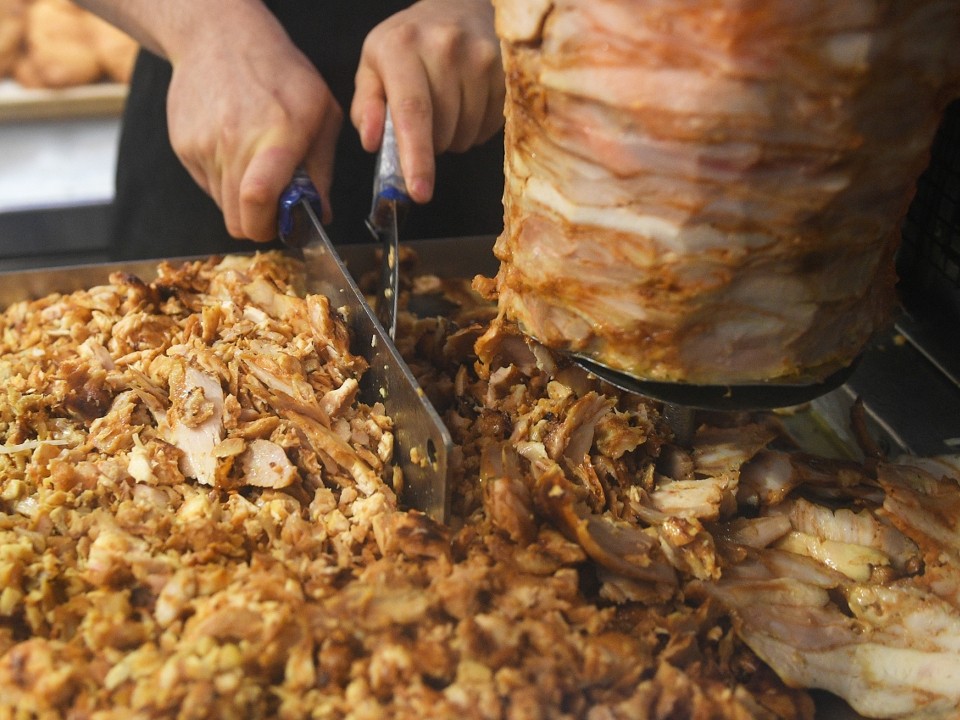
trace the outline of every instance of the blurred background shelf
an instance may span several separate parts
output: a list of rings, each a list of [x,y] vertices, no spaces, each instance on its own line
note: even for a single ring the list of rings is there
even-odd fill
[[[0,80],[0,123],[55,119],[73,119],[95,117],[119,118],[127,96],[128,86],[120,83],[102,83],[59,89],[33,89],[25,88],[12,80]]]
[[[0,270],[8,270],[109,260],[109,226],[121,116],[127,93],[127,85],[105,83],[54,90],[24,88],[10,79],[0,80],[0,255]]]

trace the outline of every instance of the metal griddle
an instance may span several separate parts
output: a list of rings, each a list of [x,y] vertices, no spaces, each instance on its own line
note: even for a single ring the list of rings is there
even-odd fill
[[[926,455],[957,453],[960,446],[960,386],[942,373],[912,344],[907,332],[909,317],[904,315],[899,326],[891,328],[867,348],[860,363],[846,383],[814,400],[783,414],[786,426],[801,446],[812,452],[835,457],[857,457],[857,445],[849,430],[849,411],[856,398],[864,399],[870,430],[892,457],[902,452]],[[154,278],[157,260],[148,260],[7,273],[0,273],[0,309],[17,300],[37,298],[53,292],[70,292],[106,282],[111,271],[131,272],[147,280]],[[407,242],[417,253],[421,270],[443,277],[472,277],[477,274],[494,276],[499,266],[492,252],[494,238],[485,236]],[[375,252],[379,245],[375,243],[339,246],[338,255],[354,277],[380,270]],[[813,690],[819,719],[854,720],[859,717],[841,700],[827,693]],[[197,258],[177,258],[173,261]]]

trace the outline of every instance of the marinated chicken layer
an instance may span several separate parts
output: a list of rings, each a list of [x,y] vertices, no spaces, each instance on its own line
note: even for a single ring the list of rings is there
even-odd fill
[[[615,392],[523,337],[465,282],[415,277],[404,297],[442,296],[453,309],[446,318],[402,317],[398,343],[455,437],[453,519],[447,527],[396,504],[391,419],[356,400],[356,386],[365,362],[350,353],[343,322],[324,297],[298,297],[297,266],[273,254],[161,267],[154,283],[116,274],[105,287],[13,305],[0,317],[0,716],[53,717],[512,718],[813,718],[814,706],[804,687],[826,687],[871,716],[955,717],[960,707],[960,506],[957,467],[939,462],[838,461],[804,455],[790,442],[774,416],[703,416],[691,445],[674,443],[656,404]]]
[[[960,92],[960,14],[955,0],[851,0],[841,3],[820,0],[494,0],[507,80],[504,228],[496,247],[501,310],[550,347],[578,352],[647,380],[715,384],[821,380],[855,359],[892,308],[898,230],[946,104]]]

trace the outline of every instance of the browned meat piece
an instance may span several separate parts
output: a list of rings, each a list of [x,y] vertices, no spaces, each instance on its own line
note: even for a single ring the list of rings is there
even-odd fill
[[[960,666],[960,542],[956,530],[957,479],[935,476],[920,466],[883,464],[877,478],[885,493],[878,504],[858,493],[846,497],[853,507],[821,506],[800,497],[783,498],[784,487],[768,497],[768,513],[755,520],[735,520],[718,532],[725,544],[728,565],[718,583],[692,583],[687,589],[716,598],[733,612],[738,634],[789,684],[831,690],[866,717],[955,717],[960,704],[957,670]],[[846,464],[834,464],[835,483],[841,487]],[[918,464],[951,472],[951,466],[930,461]],[[829,463],[821,462],[818,471],[827,470]],[[796,459],[797,470],[802,472],[802,459]]]
[[[786,576],[724,580],[700,587],[735,611],[740,635],[787,683],[797,686],[824,688],[845,698],[857,711],[868,717],[886,718],[909,717],[955,718],[960,701],[960,618],[957,608],[928,590],[904,582],[886,586],[856,584],[843,587],[839,604],[825,587]],[[781,565],[780,573],[791,571]]]

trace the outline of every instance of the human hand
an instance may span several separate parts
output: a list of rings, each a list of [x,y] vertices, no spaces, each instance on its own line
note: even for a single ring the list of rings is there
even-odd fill
[[[329,197],[337,137],[342,125],[343,111],[312,64],[295,47],[277,21],[264,9],[263,15],[240,23],[225,19],[232,26],[225,28],[221,24],[205,33],[199,32],[172,57],[173,74],[168,97],[168,121],[172,147],[191,175],[221,208],[228,232],[235,237],[267,242],[276,236],[278,198],[300,164],[310,176],[322,199],[325,223],[331,219]]]
[[[432,197],[435,179],[435,155],[446,151],[461,152],[490,138],[502,126],[505,88],[498,41],[494,28],[493,8],[489,0],[421,0],[375,27],[365,39],[356,76],[355,93],[350,113],[364,148],[372,153],[380,146],[387,101],[390,107],[396,131],[399,156],[408,191],[414,202],[425,203]]]

